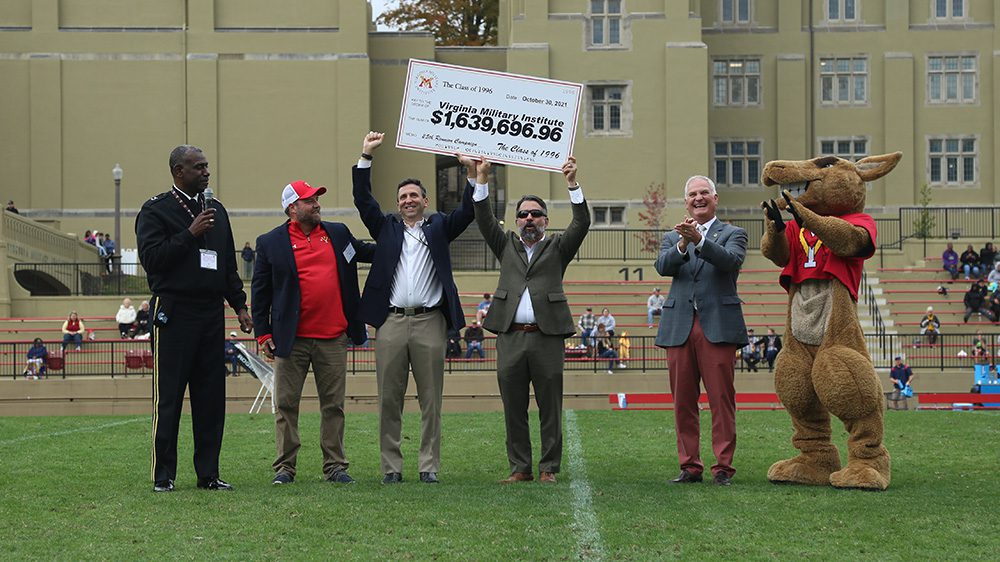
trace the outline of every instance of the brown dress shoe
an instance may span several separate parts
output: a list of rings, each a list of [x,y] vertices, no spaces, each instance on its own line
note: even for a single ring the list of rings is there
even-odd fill
[[[554,484],[557,482],[555,473],[549,472],[540,472],[540,482],[545,483],[550,483]]]
[[[534,478],[532,472],[512,472],[508,478],[500,480],[499,483],[504,484],[512,484],[514,483],[532,481]]]

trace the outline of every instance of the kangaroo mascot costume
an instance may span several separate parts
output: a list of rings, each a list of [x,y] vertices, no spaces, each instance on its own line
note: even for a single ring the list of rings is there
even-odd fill
[[[865,183],[889,174],[903,155],[898,153],[867,157],[855,163],[832,156],[803,161],[773,161],[766,164],[762,175],[765,186],[780,185],[782,198],[763,202],[766,227],[761,243],[762,254],[782,269],[779,281],[789,294],[784,347],[778,355],[775,370],[775,388],[793,422],[792,444],[801,452],[798,456],[772,464],[767,477],[773,483],[820,485],[882,491],[890,484],[890,457],[882,442],[884,429],[883,422],[882,389],[869,355],[857,315],[857,299],[864,261],[875,253],[876,227],[874,219],[865,213]],[[842,468],[839,451],[831,441],[831,413],[842,421],[849,435],[847,466]],[[787,210],[794,219],[786,224],[780,210]]]

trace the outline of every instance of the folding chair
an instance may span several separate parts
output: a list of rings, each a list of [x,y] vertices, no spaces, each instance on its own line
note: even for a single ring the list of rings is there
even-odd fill
[[[235,346],[238,352],[237,359],[250,373],[254,377],[261,383],[261,387],[249,411],[250,414],[259,413],[265,400],[270,396],[271,406],[271,413],[275,414],[275,407],[273,394],[274,390],[274,374],[272,366],[270,365],[254,353],[250,352],[243,344],[238,342]]]

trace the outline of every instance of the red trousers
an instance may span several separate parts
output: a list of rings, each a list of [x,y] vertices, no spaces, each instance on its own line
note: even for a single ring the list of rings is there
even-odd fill
[[[704,381],[712,415],[712,443],[717,463],[710,468],[713,474],[721,472],[731,476],[735,473],[732,463],[736,442],[734,370],[734,359],[737,345],[725,343],[715,344],[706,339],[700,325],[699,315],[695,314],[693,325],[688,339],[682,346],[667,347],[667,356],[670,386],[674,401],[675,424],[679,462],[682,469],[694,474],[701,474],[704,469],[699,450],[700,434],[698,401],[700,394],[700,381]]]

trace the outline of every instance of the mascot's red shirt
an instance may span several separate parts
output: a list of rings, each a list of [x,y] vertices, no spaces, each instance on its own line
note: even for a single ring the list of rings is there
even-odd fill
[[[799,284],[808,279],[837,279],[848,288],[854,301],[858,301],[858,293],[864,261],[873,256],[877,230],[875,221],[871,216],[861,213],[854,213],[837,217],[855,226],[861,227],[868,231],[872,242],[872,252],[860,257],[844,258],[834,255],[825,244],[809,230],[800,228],[794,220],[787,221],[785,233],[790,249],[790,258],[780,275],[779,282],[787,290],[791,284]]]

